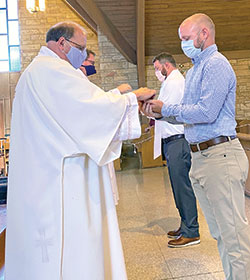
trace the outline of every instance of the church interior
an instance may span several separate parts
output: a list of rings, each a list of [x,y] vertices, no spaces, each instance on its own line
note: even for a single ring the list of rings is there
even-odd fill
[[[4,260],[6,221],[6,200],[12,105],[15,94],[15,88],[20,76],[45,43],[45,34],[52,25],[62,21],[73,21],[83,26],[87,32],[87,47],[96,53],[96,74],[90,77],[91,81],[106,91],[114,88],[123,83],[129,83],[132,88],[145,87],[156,89],[158,94],[161,85],[155,76],[155,71],[152,62],[153,57],[164,51],[173,54],[180,72],[184,74],[193,64],[182,52],[178,35],[178,27],[185,18],[195,13],[205,13],[213,19],[216,26],[216,41],[219,51],[226,56],[233,68],[237,78],[236,105],[237,135],[250,161],[250,0],[184,0],[180,1],[166,0],[46,0],[0,0],[0,280],[4,280]],[[166,162],[160,158],[153,160],[153,148],[154,128],[149,126],[148,118],[140,116],[142,131],[140,139],[123,141],[121,157],[114,162],[119,193],[119,201],[117,207],[118,219],[127,272],[129,280],[164,280],[168,279],[191,280],[221,280],[225,279],[216,243],[210,235],[208,227],[200,207],[198,207],[201,241],[199,245],[176,249],[167,247],[167,231],[179,227],[179,219],[172,192]],[[245,187],[247,216],[250,221],[250,174]]]

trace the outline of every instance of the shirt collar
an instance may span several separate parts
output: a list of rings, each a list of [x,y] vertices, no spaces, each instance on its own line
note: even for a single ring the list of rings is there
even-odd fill
[[[171,71],[171,72],[163,82],[162,84],[167,82],[165,81],[169,81],[167,80],[171,79],[172,75],[173,77],[174,75],[178,70],[179,69],[175,69]]]
[[[216,44],[214,44],[208,47],[200,53],[197,57],[193,58],[192,57],[192,62],[193,64],[197,64],[201,62],[203,60],[209,57],[215,52],[219,49],[217,48]]]
[[[58,55],[47,47],[46,46],[42,46],[38,55],[39,56],[50,56],[60,58]]]

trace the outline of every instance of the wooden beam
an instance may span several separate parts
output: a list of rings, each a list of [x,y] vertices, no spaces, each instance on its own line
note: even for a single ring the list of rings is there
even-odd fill
[[[66,0],[67,3],[70,7],[71,8],[83,18],[83,19],[90,28],[90,29],[96,33],[97,33],[97,25],[81,6],[78,4],[76,0]]]
[[[136,15],[137,35],[137,65],[138,81],[139,87],[144,87],[146,83],[145,80],[145,0],[137,0],[136,5],[137,3],[136,10]]]
[[[239,59],[250,58],[250,50],[238,50],[234,51],[221,51],[222,54],[230,60],[233,59]],[[179,64],[191,62],[191,59],[186,56],[183,54],[174,54],[173,56],[176,61],[177,64]],[[154,57],[155,56],[147,56],[146,59],[146,65],[152,65],[152,61]]]
[[[100,28],[102,31],[113,44],[128,61],[134,64],[136,64],[137,60],[136,57],[136,53],[135,51],[128,42],[114,25],[111,21],[106,15],[96,4],[93,0],[66,0],[70,3],[72,1],[76,1],[78,4]]]
[[[250,58],[250,50],[238,50],[234,51],[221,51],[222,54],[228,58],[226,59],[241,59]]]

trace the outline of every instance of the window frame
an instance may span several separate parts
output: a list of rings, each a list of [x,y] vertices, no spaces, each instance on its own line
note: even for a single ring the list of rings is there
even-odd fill
[[[7,36],[8,54],[8,59],[0,59],[0,62],[7,62],[8,60],[8,64],[9,70],[8,68],[7,72],[18,72],[21,71],[21,54],[20,35],[20,30],[18,14],[18,0],[15,0],[17,4],[17,18],[15,19],[9,19],[8,10],[9,0],[4,0],[5,2],[5,7],[3,8],[0,7],[0,11],[5,11],[6,17],[6,29],[7,33],[0,33],[0,36]],[[19,44],[10,44],[9,35],[9,22],[17,22],[18,24],[18,28]],[[15,47],[19,48],[19,69],[15,69],[13,70],[11,66],[11,48],[12,48]],[[1,71],[0,69],[0,73],[6,72],[7,71]]]

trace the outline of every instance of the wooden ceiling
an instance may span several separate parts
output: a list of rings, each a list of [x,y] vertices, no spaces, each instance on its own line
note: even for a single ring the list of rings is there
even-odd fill
[[[213,20],[216,26],[216,42],[220,51],[227,51],[250,50],[250,0],[156,0],[66,0],[83,18],[93,30],[97,30],[98,25],[102,31],[125,57],[129,61],[137,65],[143,69],[146,56],[152,57],[163,51],[167,51],[175,55],[182,54],[180,46],[180,41],[178,37],[178,27],[183,20],[194,13],[204,13],[210,16]]]
[[[177,32],[179,24],[187,17],[195,13],[199,12],[208,14],[213,20],[216,26],[216,41],[221,51],[244,50],[250,50],[250,0],[178,0],[144,0],[145,14],[144,20],[145,24],[145,56],[153,56],[162,51],[168,51],[173,54],[181,54],[180,43]],[[86,14],[82,14],[83,18],[93,26],[94,21],[94,30],[98,24],[98,19],[90,15],[94,5],[99,9],[120,33],[132,48],[136,51],[137,40],[136,39],[137,34],[136,30],[137,8],[138,0],[67,0],[81,15],[81,9],[86,10]],[[78,7],[74,4],[78,3]]]
[[[195,13],[204,13],[210,16],[214,21],[216,28],[216,41],[218,46],[221,51],[241,50],[250,49],[250,0],[186,0],[176,1],[154,0],[146,0],[145,14],[146,44],[146,55],[155,55],[161,51],[166,50],[173,54],[181,54],[180,42],[177,31],[180,24],[185,18]]]

